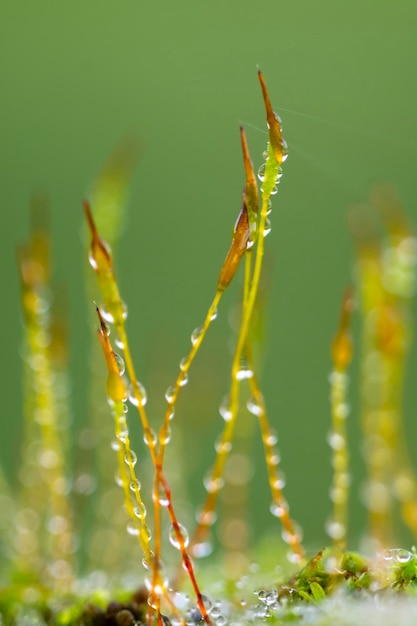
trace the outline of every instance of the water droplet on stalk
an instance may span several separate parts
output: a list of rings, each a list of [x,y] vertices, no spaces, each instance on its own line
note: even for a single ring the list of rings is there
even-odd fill
[[[271,228],[271,223],[268,217],[265,222],[265,227],[263,233],[264,237],[268,236],[271,231],[272,227]]]
[[[119,336],[116,336],[114,342],[117,348],[124,350],[125,349],[125,345],[123,341],[121,340]]]
[[[345,447],[346,443],[345,439],[342,435],[338,434],[340,433],[330,432],[327,437],[328,443],[331,448],[336,451],[340,451],[341,450]]]
[[[262,182],[265,180],[265,163],[264,163],[259,167],[257,175],[259,180]]]
[[[288,508],[282,505],[279,505],[274,502],[272,502],[270,506],[270,511],[272,515],[278,518],[280,518],[288,512]]]
[[[135,479],[130,482],[130,489],[132,492],[136,492],[140,491],[141,487],[141,484],[139,480]]]
[[[233,415],[230,409],[230,399],[228,395],[226,395],[223,399],[221,403],[219,408],[219,412],[221,416],[226,422],[231,420],[233,416]]]
[[[146,516],[146,508],[144,504],[142,502],[134,507],[134,513],[136,517],[143,520]]]
[[[131,404],[136,407],[141,406],[145,406],[147,402],[147,392],[144,386],[138,381],[136,381],[135,385],[130,384],[128,392],[128,398]]]
[[[167,507],[169,504],[169,500],[162,485],[159,482],[158,487],[158,491],[153,490],[152,496],[154,501],[156,500],[159,504],[159,505],[163,507]]]
[[[214,446],[217,453],[221,454],[228,453],[232,450],[232,442],[228,441],[224,441],[223,442],[221,438],[217,441],[216,440],[215,446]]]
[[[113,353],[113,354],[119,373],[122,376],[124,374],[125,370],[125,364],[123,359],[118,353],[114,352]]]
[[[249,412],[257,417],[261,416],[263,413],[262,407],[258,404],[255,398],[251,397],[247,402],[247,408]]]
[[[165,394],[165,398],[167,402],[167,403],[172,404],[174,403],[176,395],[176,389],[174,385],[172,385],[168,387]]]
[[[149,447],[153,447],[156,445],[157,441],[157,436],[154,430],[149,428],[145,432],[143,437],[145,445]]]
[[[172,435],[170,426],[165,426],[161,429],[159,438],[162,445],[168,445],[171,439],[171,435]]]
[[[203,331],[203,327],[202,326],[198,326],[200,327],[195,328],[192,333],[191,336],[191,342],[193,346],[196,344],[200,337]]]
[[[224,485],[224,481],[221,477],[215,478],[214,478],[210,475],[203,480],[205,488],[208,493],[213,493],[219,491]]]
[[[129,535],[134,536],[138,536],[140,533],[139,529],[136,526],[133,521],[129,521],[126,528]]]
[[[236,373],[236,379],[240,381],[242,380],[249,379],[253,377],[253,371],[246,362],[242,359],[241,363],[240,364],[240,368]]]
[[[125,462],[129,467],[133,467],[136,465],[137,461],[137,457],[134,451],[132,450],[128,450],[130,451],[126,453],[124,458]]]
[[[185,373],[184,372],[179,380],[179,383],[180,387],[186,386],[188,382],[189,378],[188,379],[188,374]]]
[[[177,534],[181,534],[183,545],[186,549],[189,543],[189,539],[188,532],[183,525],[178,523],[177,530],[172,524],[169,533],[169,541],[176,549],[180,550],[182,546],[181,547],[181,542]]]
[[[197,522],[202,525],[206,526],[210,526],[214,524],[216,522],[217,518],[217,513],[213,510],[207,511],[201,510],[196,516]]]

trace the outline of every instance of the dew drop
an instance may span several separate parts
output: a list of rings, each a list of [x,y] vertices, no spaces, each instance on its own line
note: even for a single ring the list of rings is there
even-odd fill
[[[186,386],[188,383],[188,374],[187,374],[183,372],[181,377],[179,380],[179,386],[182,387]]]
[[[126,442],[128,438],[128,432],[127,427],[123,427],[125,428],[120,428],[119,431],[116,436],[117,436],[118,440],[123,443],[127,443]]]
[[[123,487],[123,481],[121,477],[119,472],[117,470],[114,476],[114,479],[117,486],[122,487]]]
[[[171,429],[169,425],[165,427],[164,425],[160,432],[159,439],[161,444],[165,446],[170,442],[171,438],[171,433],[172,435]]]
[[[179,610],[185,610],[188,606],[190,602],[190,598],[189,595],[183,592],[176,592],[174,595],[173,600],[175,607]]]
[[[243,380],[249,379],[253,377],[253,371],[249,366],[243,359],[240,364],[240,368],[239,369],[236,373],[236,379],[240,381]]]
[[[272,226],[271,228],[271,223],[269,218],[267,218],[265,222],[265,227],[263,232],[263,236],[266,237],[271,232]]]
[[[163,488],[160,484],[157,493],[153,492],[153,499],[158,501],[159,505],[163,507],[167,507],[169,505],[169,501]]]
[[[331,431],[328,435],[327,440],[329,445],[333,450],[338,451],[342,450],[345,446],[346,442],[344,437],[338,433],[332,432]]]
[[[215,619],[217,624],[217,620],[221,615],[221,607],[216,604],[212,609],[211,613],[211,617]]]
[[[147,392],[144,386],[137,380],[136,383],[129,386],[128,393],[128,398],[131,404],[136,407],[141,406],[145,406],[147,402]]]
[[[183,357],[180,362],[179,365],[180,370],[183,371],[187,369],[188,365],[188,357]]]
[[[287,559],[290,563],[298,565],[300,565],[302,561],[302,557],[298,554],[290,550],[287,554]]]
[[[325,528],[327,533],[331,539],[336,540],[340,540],[344,538],[346,533],[346,529],[343,524],[332,519],[327,521]]]
[[[280,458],[278,454],[274,453],[272,454],[268,454],[266,458],[267,463],[272,466],[276,466],[279,464],[280,460]],[[285,480],[284,483],[285,485]]]
[[[217,515],[215,511],[214,510],[206,511],[202,510],[197,514],[196,518],[198,523],[205,526],[209,526],[213,525],[216,521],[217,519]]]
[[[278,490],[282,490],[285,487],[286,483],[286,479],[284,474],[281,470],[279,476],[273,482],[273,487]]]
[[[219,408],[219,412],[222,418],[227,422],[231,420],[233,415],[230,409],[230,399],[228,395],[226,395],[223,399],[221,403]]]
[[[296,543],[300,542],[302,539],[302,533],[301,528],[295,525],[294,524],[294,529],[293,527],[294,532],[290,532],[285,529],[282,530],[281,534],[283,541],[289,545],[293,545]]]
[[[98,267],[98,265],[92,250],[90,247],[88,254],[88,260],[90,265],[94,271],[97,271]]]
[[[176,387],[173,385],[172,385],[168,387],[165,394],[165,398],[168,404],[172,404],[175,402],[176,396]]]
[[[218,454],[225,454],[229,453],[232,449],[232,442],[228,441],[224,441],[220,438],[215,444],[215,449]]]
[[[204,479],[204,484],[205,488],[208,493],[214,493],[220,490],[224,485],[224,480],[220,477],[219,477],[215,479],[210,475]]]
[[[136,465],[137,461],[137,457],[136,453],[132,450],[129,450],[125,455],[124,459],[126,464],[130,467],[134,467]]]
[[[265,180],[265,163],[264,163],[259,167],[257,175],[259,180],[262,182]]]
[[[113,351],[113,355],[120,375],[121,376],[124,374],[125,370],[125,364],[123,359],[118,353],[114,352]]]
[[[281,138],[282,156],[282,163],[284,163],[288,158],[288,145],[285,139]]]
[[[270,446],[275,446],[278,442],[278,436],[274,433],[270,431],[265,437],[264,440],[265,445]]]
[[[117,348],[121,349],[119,350],[123,350],[125,349],[125,345],[123,341],[121,340],[119,336],[116,336],[114,342]]]
[[[198,326],[200,327],[195,328],[192,333],[191,336],[191,342],[193,346],[196,344],[200,337],[203,331],[203,327],[202,326]]]
[[[203,558],[210,555],[213,551],[213,546],[211,542],[207,541],[205,541],[194,544],[192,548],[192,555],[196,558]]]
[[[145,432],[143,437],[145,445],[146,445],[151,448],[155,446],[157,442],[157,436],[154,430],[150,428],[148,428]]]
[[[40,453],[38,461],[41,466],[46,469],[51,469],[57,467],[59,463],[59,457],[56,451],[52,449],[45,449]]]
[[[263,414],[263,410],[262,408],[257,402],[254,397],[251,397],[247,402],[247,408],[249,412],[257,417],[261,416]]]
[[[389,561],[395,561],[399,563],[404,564],[409,562],[413,559],[413,555],[410,551],[403,549],[390,549],[384,551],[382,555],[384,560]]]
[[[339,419],[345,419],[348,417],[350,409],[348,404],[344,403],[340,403],[336,406],[335,411],[335,416]]]
[[[114,316],[112,312],[111,312],[102,305],[100,309],[101,316],[105,322],[112,324],[116,323],[115,322]]]
[[[397,553],[396,558],[399,563],[406,563],[410,561],[413,557],[412,553],[407,550],[401,549],[399,549]]]
[[[255,592],[259,600],[259,601],[268,606],[274,605],[278,598],[278,594],[277,590],[268,590],[262,589],[256,592]]]
[[[119,451],[120,449],[120,445],[119,441],[115,440],[113,440],[110,445],[111,445],[111,449],[115,451]]]
[[[332,502],[335,503],[342,503],[346,500],[346,495],[345,490],[339,487],[331,487],[329,491],[329,496]]]
[[[139,480],[135,479],[130,482],[130,490],[135,493],[136,492],[140,491],[141,487],[141,484]]]
[[[255,243],[253,239],[249,238],[247,243],[246,248],[247,250],[251,250],[253,248],[254,244]],[[256,227],[254,227],[255,232],[256,231]]]
[[[218,315],[217,308],[216,308],[212,311],[210,319],[211,322],[216,320]]]
[[[176,530],[172,524],[169,532],[169,541],[176,549],[180,550],[182,546],[181,547],[181,542],[178,537],[178,531],[181,535],[183,544],[186,549],[189,543],[189,539],[188,532],[183,525],[178,523],[178,527]]]
[[[203,603],[206,610],[209,611],[211,610],[213,606],[213,602],[211,600],[207,595],[203,594],[201,594],[201,599]]]
[[[134,507],[134,513],[136,517],[143,520],[146,516],[146,508],[144,504],[142,502]]]
[[[138,536],[140,533],[139,529],[137,527],[133,521],[129,521],[126,528],[129,535],[134,536]]]
[[[288,512],[288,508],[285,506],[276,504],[275,502],[272,502],[270,506],[270,511],[272,515],[278,518],[280,518]]]

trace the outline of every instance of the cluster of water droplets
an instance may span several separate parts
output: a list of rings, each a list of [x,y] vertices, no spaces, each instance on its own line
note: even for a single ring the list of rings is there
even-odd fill
[[[416,558],[413,553],[405,549],[386,549],[382,554],[383,560],[388,562],[393,563],[405,564]]]

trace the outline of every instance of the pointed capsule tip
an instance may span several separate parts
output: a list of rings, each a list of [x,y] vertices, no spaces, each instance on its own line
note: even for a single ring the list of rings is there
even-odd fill
[[[97,232],[96,231],[96,229],[94,221],[92,214],[90,202],[86,199],[84,199],[82,205],[83,203],[83,207],[84,211],[91,233]]]

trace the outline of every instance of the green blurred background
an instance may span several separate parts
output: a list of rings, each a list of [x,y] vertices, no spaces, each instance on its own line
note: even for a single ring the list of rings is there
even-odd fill
[[[269,282],[267,327],[262,382],[271,417],[278,431],[289,500],[294,514],[304,528],[309,547],[325,542],[324,522],[329,513],[330,458],[325,436],[329,428],[328,387],[329,345],[337,323],[342,292],[351,275],[352,248],[346,225],[347,207],[365,199],[375,179],[394,183],[415,225],[417,218],[415,198],[417,11],[416,0],[292,1],[212,0],[208,2],[83,1],[5,2],[0,18],[0,156],[1,232],[0,261],[2,289],[1,324],[1,398],[0,449],[9,477],[16,469],[22,409],[20,344],[22,333],[15,246],[28,235],[30,193],[44,188],[51,197],[55,277],[68,285],[71,334],[72,409],[75,433],[87,422],[88,346],[92,332],[83,283],[86,263],[81,236],[81,201],[105,158],[122,135],[135,130],[143,142],[143,154],[132,181],[127,226],[116,254],[123,295],[129,306],[129,328],[141,378],[148,388],[156,425],[165,387],[175,379],[178,361],[188,351],[190,331],[201,322],[214,292],[216,277],[230,241],[231,229],[238,212],[243,181],[238,128],[242,121],[246,126],[253,160],[258,167],[266,141],[263,109],[255,68],[258,63],[264,72],[275,109],[281,113],[290,153],[272,216],[273,230],[267,241]],[[173,426],[183,431],[189,485],[196,503],[202,500],[201,477],[213,458],[212,444],[223,423],[216,409],[228,386],[230,316],[239,294],[239,278],[227,294],[183,396],[181,415]],[[260,445],[254,442],[257,466],[252,493],[254,527],[258,533],[274,527]],[[363,470],[358,450],[354,457],[352,540],[355,546],[364,516],[357,496]],[[410,439],[416,436],[412,366],[406,409]],[[356,412],[350,419],[352,447],[360,447]],[[354,383],[351,402],[357,407]]]

